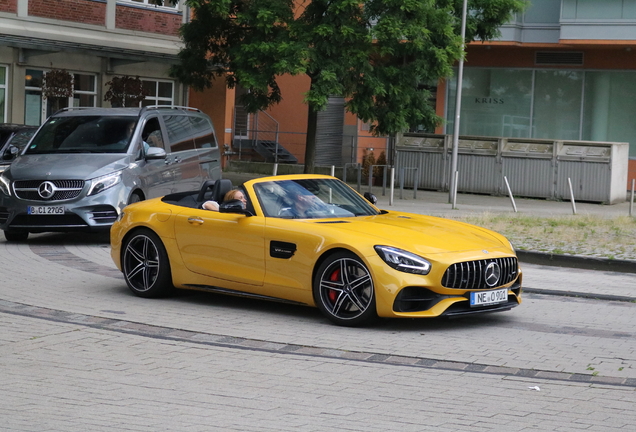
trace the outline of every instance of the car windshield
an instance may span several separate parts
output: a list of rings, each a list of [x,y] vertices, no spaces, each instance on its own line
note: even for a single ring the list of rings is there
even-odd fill
[[[137,121],[137,117],[125,116],[96,116],[81,116],[55,117],[48,120],[33,139],[24,154],[80,153],[126,153]]]
[[[259,202],[264,212],[267,217],[298,219],[311,219],[334,218],[377,215],[378,211],[347,185],[338,179],[300,179],[294,180],[269,181],[255,184],[254,188]]]

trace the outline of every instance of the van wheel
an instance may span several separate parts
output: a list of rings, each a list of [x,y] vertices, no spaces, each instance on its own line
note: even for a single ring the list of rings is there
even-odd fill
[[[9,242],[13,242],[26,241],[28,238],[29,232],[27,231],[9,230],[4,230],[4,235],[7,241]]]
[[[129,205],[134,203],[139,202],[143,200],[142,196],[137,192],[134,192],[130,197],[127,204]]]

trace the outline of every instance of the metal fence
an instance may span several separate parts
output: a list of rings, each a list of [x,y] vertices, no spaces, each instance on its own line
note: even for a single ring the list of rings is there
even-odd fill
[[[628,155],[629,145],[625,143],[479,137],[464,136],[459,138],[458,155],[458,192],[507,195],[504,175],[508,180],[513,194],[517,196],[563,200],[570,197],[568,178],[572,184],[577,200],[612,204],[626,201]],[[434,190],[448,191],[452,148],[452,135],[404,134],[397,138],[395,166],[398,181],[406,187]]]

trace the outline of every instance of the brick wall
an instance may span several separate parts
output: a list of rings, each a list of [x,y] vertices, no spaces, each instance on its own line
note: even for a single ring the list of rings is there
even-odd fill
[[[17,0],[0,0],[0,12],[4,12],[17,13]]]
[[[178,36],[182,20],[181,14],[174,13],[153,9],[155,8],[146,8],[136,7],[118,4],[116,11],[116,28],[123,29],[157,33],[168,35]]]
[[[30,16],[34,16],[59,20],[78,22],[88,24],[105,25],[106,1],[104,0],[30,0],[28,10]]]

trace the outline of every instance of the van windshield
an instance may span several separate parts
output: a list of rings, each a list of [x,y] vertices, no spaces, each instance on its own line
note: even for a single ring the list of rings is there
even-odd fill
[[[80,153],[125,153],[129,146],[137,121],[137,117],[125,116],[71,116],[69,117],[57,117],[49,119],[42,127],[33,139],[24,154]]]

